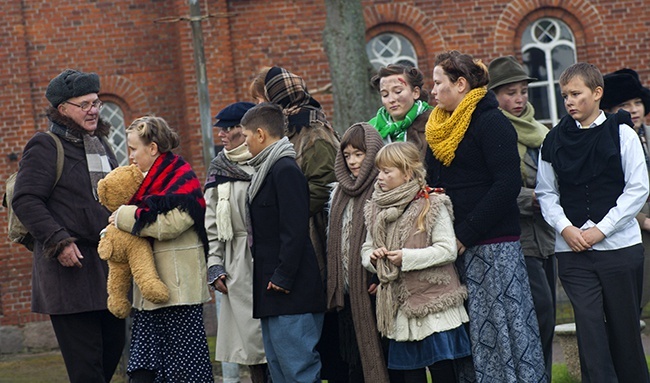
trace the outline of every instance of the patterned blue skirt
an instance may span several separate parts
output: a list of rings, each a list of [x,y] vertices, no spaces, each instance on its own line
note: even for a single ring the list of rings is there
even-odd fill
[[[453,360],[471,355],[470,341],[464,326],[462,325],[457,328],[442,332],[434,333],[420,341],[403,341],[399,342],[391,339],[389,342],[388,361],[388,368],[396,370],[410,370],[422,368],[429,366],[441,360]]]
[[[213,383],[212,369],[203,321],[202,305],[192,305],[190,306],[173,306],[150,311],[134,310],[130,354],[127,370],[128,374],[139,369],[151,370],[156,372],[155,383],[170,382],[186,382]]]
[[[477,382],[491,382],[514,383],[521,382],[534,383],[547,381],[537,319],[534,308],[521,244],[517,241],[473,246],[469,248],[458,259],[456,263],[462,283],[466,284],[469,294],[467,301],[474,368]]]

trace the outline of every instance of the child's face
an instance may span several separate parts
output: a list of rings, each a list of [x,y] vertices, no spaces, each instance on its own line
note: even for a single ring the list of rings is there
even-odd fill
[[[393,189],[407,182],[411,178],[399,169],[395,167],[381,167],[377,178],[379,186],[382,191],[388,191]]]
[[[134,131],[132,131],[127,134],[127,140],[129,151],[129,157],[132,163],[136,165],[142,173],[148,172],[159,155],[157,144],[153,143],[147,144],[144,143],[139,135]]]
[[[520,117],[526,106],[528,99],[528,81],[522,81],[508,84],[498,87],[496,94],[500,108],[517,117]]]
[[[245,142],[251,155],[254,157],[261,152],[264,148],[260,139],[261,138],[259,132],[248,129],[244,127],[242,130],[242,132],[245,137]]]
[[[347,167],[351,173],[354,177],[358,177],[363,162],[365,158],[366,154],[365,152],[352,146],[353,145],[348,145],[343,151],[343,155],[345,159]]]
[[[642,126],[644,121],[644,117],[646,113],[645,108],[643,102],[641,98],[635,98],[629,100],[614,107],[609,112],[616,113],[620,108],[630,113],[632,120],[634,124],[634,129],[638,131]]]
[[[564,100],[564,104],[567,111],[571,116],[583,126],[588,126],[597,118],[600,112],[599,106],[603,91],[602,87],[597,87],[593,91],[588,87],[580,76],[575,76],[566,84],[561,86],[561,94]]]
[[[379,86],[382,103],[385,108],[394,121],[400,121],[404,119],[406,115],[413,106],[415,102],[420,96],[420,88],[414,88],[406,82],[405,75],[391,75],[380,79]]]

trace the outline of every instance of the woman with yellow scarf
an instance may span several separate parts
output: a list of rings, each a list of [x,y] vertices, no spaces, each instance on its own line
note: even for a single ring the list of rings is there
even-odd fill
[[[538,327],[520,241],[519,211],[517,201],[521,183],[520,160],[517,147],[517,135],[512,125],[499,109],[495,94],[485,88],[490,79],[485,65],[466,54],[451,50],[436,57],[434,68],[432,94],[437,105],[432,112],[426,126],[426,138],[429,148],[426,155],[427,181],[430,186],[444,189],[453,203],[455,220],[454,227],[458,250],[456,265],[462,281],[468,288],[468,307],[474,371],[461,370],[464,374],[475,372],[477,382],[539,382],[547,380]]]

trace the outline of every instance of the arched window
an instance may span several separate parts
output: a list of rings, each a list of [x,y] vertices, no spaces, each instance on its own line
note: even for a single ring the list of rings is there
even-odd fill
[[[529,84],[529,93],[530,101],[535,108],[536,114],[535,118],[541,122],[554,125],[567,113],[564,107],[559,85],[559,78],[562,72],[577,61],[575,41],[572,31],[564,22],[553,18],[543,18],[536,21],[526,28],[522,37],[522,47],[523,61],[528,70],[529,75],[540,80]]]
[[[104,106],[100,113],[101,117],[110,123],[112,127],[108,139],[111,144],[117,158],[119,165],[129,165],[128,148],[126,137],[124,115],[121,108],[116,104],[112,102],[104,102]]]
[[[366,45],[366,51],[371,63],[376,69],[391,64],[400,64],[417,67],[417,55],[414,46],[407,38],[400,34],[394,33],[382,33],[372,38]]]

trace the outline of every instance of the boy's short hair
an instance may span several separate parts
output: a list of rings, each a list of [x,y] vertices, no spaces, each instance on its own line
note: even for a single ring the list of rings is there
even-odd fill
[[[284,137],[287,121],[282,109],[279,105],[267,102],[257,105],[246,112],[241,120],[241,124],[244,129],[251,130],[253,131],[260,128],[268,132],[271,137],[278,138]]]
[[[560,86],[564,86],[575,77],[580,77],[588,88],[593,91],[598,87],[604,88],[604,83],[603,76],[599,69],[595,65],[583,62],[582,62],[571,65],[560,75],[559,82]]]

